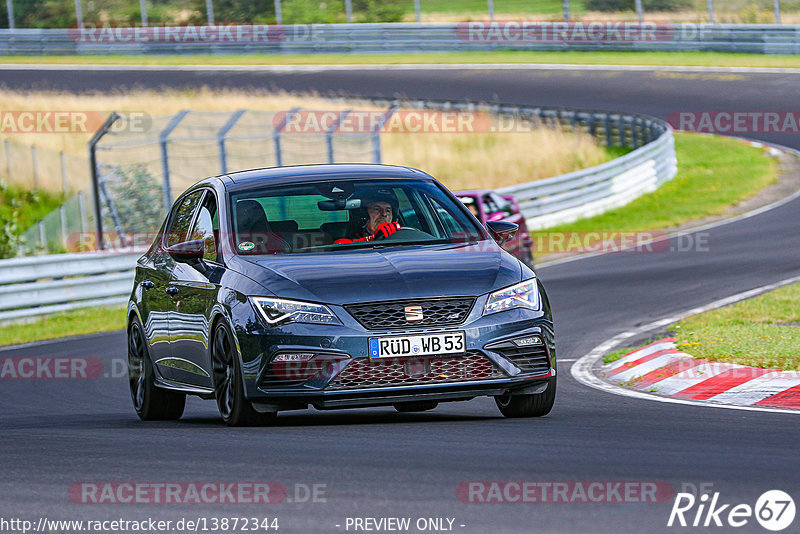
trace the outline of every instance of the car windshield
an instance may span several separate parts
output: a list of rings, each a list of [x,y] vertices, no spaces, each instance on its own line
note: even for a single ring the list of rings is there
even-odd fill
[[[234,247],[238,254],[263,254],[325,252],[356,248],[468,242],[486,239],[488,235],[435,182],[423,180],[352,179],[266,187],[233,193],[231,199]],[[388,232],[378,231],[382,223],[392,228]]]

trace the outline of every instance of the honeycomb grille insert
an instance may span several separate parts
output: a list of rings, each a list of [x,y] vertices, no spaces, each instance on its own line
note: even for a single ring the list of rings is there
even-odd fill
[[[345,309],[365,328],[374,330],[422,328],[431,327],[460,325],[465,321],[475,302],[475,297],[461,297],[459,298],[429,299],[411,299],[399,301],[387,301],[346,305]],[[406,307],[422,306],[423,319],[416,321],[407,321],[406,316]]]
[[[352,361],[327,386],[326,390],[341,390],[410,385],[443,384],[504,378],[505,374],[488,359],[477,351],[472,351],[463,356],[451,357],[439,356],[427,357],[377,358],[373,359],[361,358]]]
[[[538,345],[527,347],[518,347],[510,342],[485,348],[489,350],[500,353],[503,357],[507,359],[520,369],[523,374],[533,374],[535,375],[548,373],[551,369],[549,356],[544,345]]]

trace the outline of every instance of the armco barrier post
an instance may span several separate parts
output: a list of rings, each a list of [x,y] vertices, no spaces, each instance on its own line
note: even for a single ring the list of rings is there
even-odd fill
[[[775,23],[777,24],[781,24],[781,15],[780,0],[774,0],[774,9]]]
[[[211,0],[206,0],[207,20],[209,26],[214,25],[214,20],[213,1]]]

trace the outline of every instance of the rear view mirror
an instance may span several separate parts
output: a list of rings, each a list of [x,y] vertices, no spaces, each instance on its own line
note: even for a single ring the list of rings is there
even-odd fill
[[[317,204],[320,211],[329,211],[350,210],[360,208],[362,203],[360,199],[347,199],[341,198],[339,199],[327,200],[319,201]]]
[[[205,242],[201,239],[178,243],[167,248],[166,251],[175,261],[187,263],[194,261],[198,261],[203,258],[205,247]]]
[[[493,238],[499,245],[503,245],[514,237],[518,230],[519,226],[513,223],[502,221],[488,221],[486,226]]]

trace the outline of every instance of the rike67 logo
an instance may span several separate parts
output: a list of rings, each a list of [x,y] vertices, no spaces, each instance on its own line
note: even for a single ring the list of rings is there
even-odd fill
[[[710,495],[704,492],[698,497],[692,493],[677,493],[670,515],[667,526],[694,527],[729,527],[738,528],[752,523],[753,519],[765,529],[776,532],[786,529],[793,523],[796,511],[794,502],[791,496],[780,490],[771,490],[762,494],[756,501],[754,506],[745,503],[735,504],[722,502],[719,491]]]

